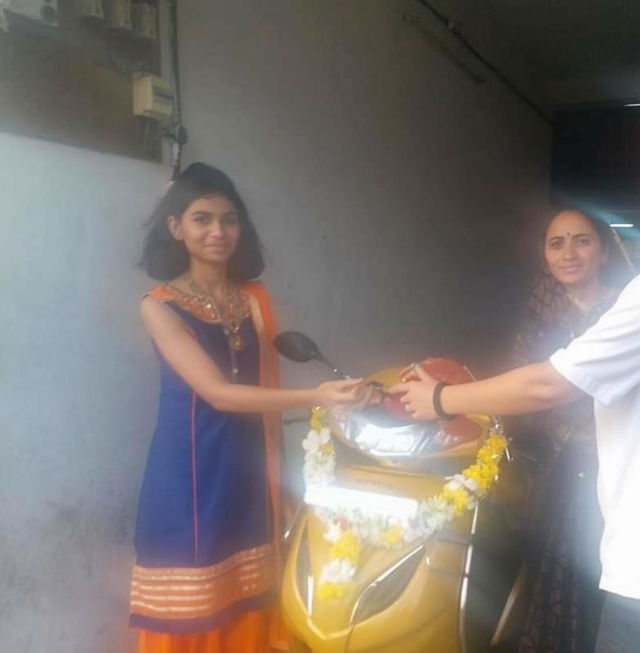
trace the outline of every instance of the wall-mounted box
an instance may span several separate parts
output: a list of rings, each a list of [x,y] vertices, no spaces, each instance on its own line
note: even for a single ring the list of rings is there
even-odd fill
[[[75,12],[78,17],[100,20],[105,18],[104,4],[103,0],[76,0],[75,7]]]
[[[167,121],[172,117],[174,108],[174,94],[170,85],[162,79],[156,76],[144,73],[135,73],[133,76],[133,92],[134,114],[138,116],[142,116],[161,121]]]
[[[4,9],[29,18],[38,20],[51,25],[58,25],[58,0],[0,0],[0,11]]]
[[[154,40],[158,38],[157,20],[158,20],[157,8],[151,4],[146,2],[137,2],[132,5],[132,16],[133,32],[136,37]]]
[[[132,4],[131,0],[111,0],[111,5],[109,15],[109,23],[112,28],[121,30],[130,31],[132,30]]]

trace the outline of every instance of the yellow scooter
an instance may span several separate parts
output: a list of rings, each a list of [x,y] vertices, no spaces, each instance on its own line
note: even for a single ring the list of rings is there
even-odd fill
[[[284,617],[290,633],[292,653],[473,653],[499,649],[507,637],[523,581],[521,570],[525,519],[529,489],[526,460],[507,451],[495,487],[469,510],[449,521],[433,535],[388,547],[362,547],[356,573],[332,596],[323,596],[322,586],[333,545],[327,530],[326,512],[351,506],[359,515],[363,504],[375,512],[399,517],[414,505],[423,505],[436,495],[451,478],[460,478],[461,471],[473,463],[486,435],[487,417],[471,417],[456,428],[438,422],[418,423],[379,407],[329,416],[336,463],[333,483],[323,488],[307,487],[304,504],[288,534],[289,550],[284,574],[281,600]],[[290,332],[280,335],[274,344],[282,355],[297,362],[319,360],[341,375],[322,355],[313,341],[302,334]],[[373,374],[368,380],[382,390],[399,380],[400,367]]]

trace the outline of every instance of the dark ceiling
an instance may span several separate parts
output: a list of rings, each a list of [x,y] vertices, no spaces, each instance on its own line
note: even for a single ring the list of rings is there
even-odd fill
[[[460,22],[462,31],[467,32],[473,42],[474,33],[496,34],[500,39],[503,47],[517,54],[530,69],[547,83],[574,78],[597,77],[626,74],[640,71],[640,0],[427,0],[432,5]]]

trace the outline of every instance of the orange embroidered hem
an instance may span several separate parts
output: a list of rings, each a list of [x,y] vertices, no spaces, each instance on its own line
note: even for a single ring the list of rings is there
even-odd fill
[[[131,599],[131,612],[149,617],[166,620],[177,619],[197,619],[212,616],[239,601],[265,593],[275,588],[276,578],[275,554],[271,544],[240,552],[215,565],[203,568],[149,568],[136,565],[133,572]]]

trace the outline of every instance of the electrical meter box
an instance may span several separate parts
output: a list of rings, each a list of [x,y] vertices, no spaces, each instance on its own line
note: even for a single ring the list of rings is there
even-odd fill
[[[143,73],[135,73],[133,76],[133,92],[134,114],[138,116],[142,116],[160,121],[167,121],[172,117],[174,104],[174,94],[170,85],[162,79],[154,75]]]
[[[104,5],[103,0],[76,0],[75,5],[75,12],[77,16],[90,19],[102,20],[105,18]]]
[[[4,0],[0,2],[0,10],[5,9],[29,18],[38,20],[51,25],[58,25],[58,0]]]
[[[140,38],[155,40],[158,38],[157,27],[157,11],[156,7],[149,3],[145,2],[138,2],[132,5],[132,22],[134,35]]]
[[[109,22],[111,27],[118,30],[131,31],[132,29],[132,4],[131,0],[112,0],[110,7],[110,11]]]

